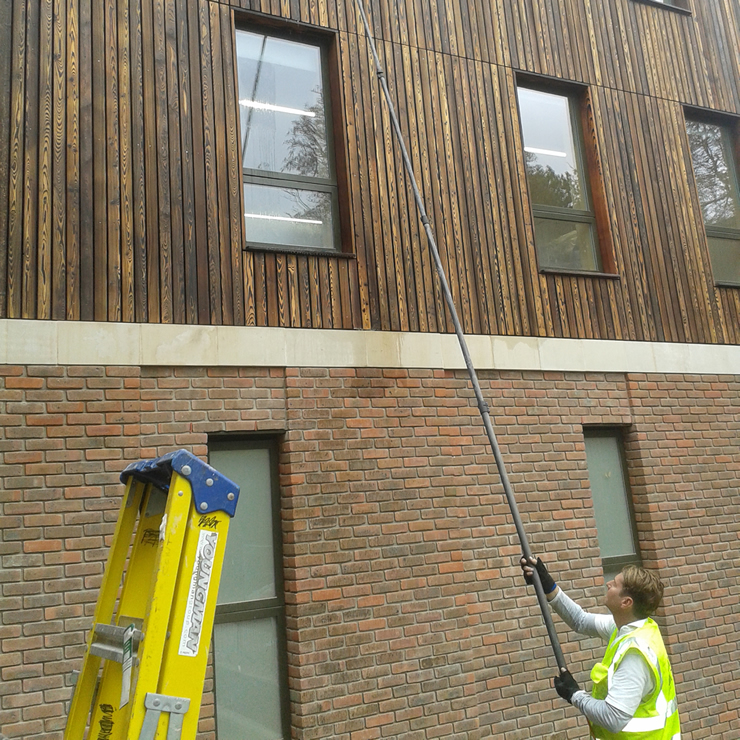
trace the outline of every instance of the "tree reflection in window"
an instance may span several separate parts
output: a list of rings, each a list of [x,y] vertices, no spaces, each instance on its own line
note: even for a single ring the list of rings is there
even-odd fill
[[[319,87],[313,91],[317,101],[306,109],[314,116],[301,116],[293,121],[289,135],[285,139],[287,154],[284,161],[283,171],[299,173],[306,177],[326,177],[329,171],[329,166],[323,94]],[[316,192],[295,190],[290,195],[295,199],[297,208],[295,218],[326,220],[331,219],[331,200]]]
[[[524,154],[530,194],[533,203],[564,208],[581,208],[584,200],[579,177],[577,171],[570,169],[559,174],[550,166],[544,166],[538,163],[536,155],[525,150]]]
[[[692,156],[695,178],[705,225],[725,228],[740,229],[740,206],[737,180],[733,161],[730,136],[726,128],[712,123],[688,120],[687,129]]]
[[[699,120],[686,120],[687,129],[698,196],[703,216],[713,274],[716,282],[725,285],[740,285],[740,190],[733,150],[733,144],[730,126]]]

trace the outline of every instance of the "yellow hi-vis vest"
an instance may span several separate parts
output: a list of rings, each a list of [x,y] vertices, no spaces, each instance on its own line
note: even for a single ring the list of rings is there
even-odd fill
[[[617,640],[617,629],[612,633],[603,660],[592,668],[591,677],[593,683],[592,696],[600,701],[606,698],[614,673],[628,651],[638,651],[651,669],[655,688],[639,705],[634,716],[620,732],[613,733],[590,722],[591,737],[596,740],[680,740],[680,729],[675,688],[670,662],[657,624],[651,619],[647,619],[640,627]]]

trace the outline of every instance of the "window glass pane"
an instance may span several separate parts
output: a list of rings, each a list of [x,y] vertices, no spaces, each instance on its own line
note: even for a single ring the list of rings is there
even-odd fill
[[[535,217],[535,238],[540,266],[544,268],[598,271],[600,267],[595,241],[593,224]]]
[[[570,208],[585,211],[589,209],[587,192],[584,176],[578,159],[577,146],[573,131],[569,97],[523,88],[518,88],[518,94],[523,134],[525,158],[530,195],[533,204]]]
[[[243,162],[245,168],[264,171],[324,178],[329,178],[329,168],[320,48],[247,31],[237,31],[238,76]]]
[[[331,249],[334,245],[334,239],[332,221],[332,193],[279,186],[244,183],[244,196],[246,231],[247,242],[253,242],[289,246]]]
[[[602,559],[637,554],[632,529],[619,441],[616,436],[585,436],[587,463],[599,543]]]
[[[222,604],[272,598],[276,596],[273,543],[273,522],[269,451],[264,448],[245,448],[241,443],[212,444],[210,452],[210,464],[240,486],[240,495],[236,513],[230,524],[217,604]]]
[[[706,226],[740,229],[740,196],[729,133],[726,128],[714,124],[688,120],[687,125],[688,138],[690,145],[698,194]]]
[[[219,740],[283,740],[282,730],[279,685],[277,621],[273,618],[215,624],[214,637],[214,660],[217,736]]]
[[[712,237],[708,237],[708,241],[713,273],[717,281],[724,283],[731,283],[740,285],[740,239],[731,239]]]

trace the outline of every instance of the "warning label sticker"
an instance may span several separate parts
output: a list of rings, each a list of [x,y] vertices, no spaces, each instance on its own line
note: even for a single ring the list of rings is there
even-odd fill
[[[195,563],[191,580],[178,653],[182,656],[195,657],[199,651],[203,622],[218,538],[218,532],[200,530]]]

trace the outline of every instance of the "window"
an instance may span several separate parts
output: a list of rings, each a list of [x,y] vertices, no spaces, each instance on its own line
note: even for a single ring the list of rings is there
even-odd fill
[[[339,243],[338,191],[331,142],[332,138],[327,76],[326,49],[321,45],[251,30],[236,30],[236,36],[246,238],[248,245],[260,247],[334,250]]]
[[[527,178],[535,232],[535,242],[540,268],[544,270],[586,272],[603,272],[605,267],[600,248],[596,214],[593,206],[581,128],[582,96],[574,93],[566,93],[521,86],[517,89]]]
[[[733,137],[731,126],[711,121],[687,119],[686,123],[696,185],[703,216],[714,277],[717,284],[740,285],[740,189],[736,164],[737,137]],[[735,124],[736,131],[740,124]]]
[[[217,740],[281,740],[289,737],[289,706],[287,692],[287,674],[279,499],[276,483],[276,446],[268,441],[237,441],[216,439],[209,444],[209,464],[240,485],[239,505],[229,529],[223,570],[219,589],[214,630],[214,679]]]
[[[610,580],[627,564],[641,564],[631,497],[627,480],[624,460],[622,439],[620,430],[611,428],[584,429],[587,463],[599,544],[605,579]]]

